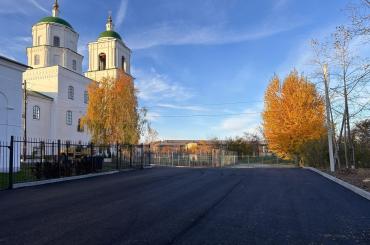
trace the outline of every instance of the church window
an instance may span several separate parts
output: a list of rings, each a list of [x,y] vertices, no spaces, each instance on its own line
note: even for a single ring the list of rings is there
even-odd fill
[[[124,56],[122,56],[121,66],[122,70],[126,72],[126,61]]]
[[[68,125],[72,125],[72,111],[67,111],[66,114],[66,124]]]
[[[73,86],[69,86],[68,89],[68,99],[69,99],[73,100],[74,98],[74,87]]]
[[[81,119],[78,119],[77,131],[80,132],[84,132],[84,127],[83,127]]]
[[[35,55],[34,58],[34,65],[39,65],[40,63],[40,56],[39,55]]]
[[[54,36],[53,39],[53,46],[58,47],[60,47],[60,38],[58,36]]]
[[[99,70],[105,70],[106,68],[106,55],[105,53],[101,53],[99,56]]]
[[[88,91],[84,91],[84,103],[87,104],[88,104],[89,98]]]
[[[37,45],[41,45],[41,36],[38,36],[37,39]]]
[[[40,120],[40,107],[36,105],[34,106],[33,107],[33,119]]]
[[[72,63],[72,67],[75,72],[77,69],[77,64],[76,60],[73,60]]]

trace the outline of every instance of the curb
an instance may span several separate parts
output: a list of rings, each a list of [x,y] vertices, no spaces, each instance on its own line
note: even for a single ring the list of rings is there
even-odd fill
[[[37,186],[55,183],[70,181],[75,180],[90,178],[100,176],[115,174],[121,172],[132,171],[132,169],[127,169],[129,170],[117,171],[118,170],[113,171],[100,173],[83,175],[54,179],[38,181],[31,182],[27,182],[14,184],[13,188],[15,189],[27,187]]]
[[[333,176],[323,172],[315,168],[311,167],[304,167],[304,169],[307,169],[312,171],[334,182],[346,188],[370,201],[370,192],[368,192],[358,187],[348,183],[344,181]]]

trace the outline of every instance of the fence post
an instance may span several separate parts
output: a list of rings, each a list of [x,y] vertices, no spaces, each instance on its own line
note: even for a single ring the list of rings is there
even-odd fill
[[[141,169],[144,169],[144,159],[145,161],[144,154],[144,145],[142,142],[141,147]]]
[[[14,136],[11,136],[11,138],[9,148],[9,184],[8,188],[11,189],[13,189],[13,171],[14,157],[13,159],[14,153]]]
[[[130,151],[130,168],[132,168],[132,159],[133,149],[133,145],[129,145]]]
[[[58,168],[59,178],[61,175],[61,140],[57,140],[57,156]]]
[[[91,171],[93,171],[93,166],[94,168],[93,164],[94,166],[93,161],[94,161],[93,158],[93,152],[94,148],[93,150],[94,147],[92,142],[91,141],[90,148],[90,155],[91,167]]]
[[[174,166],[173,157],[173,152],[171,152],[171,160],[172,168]]]
[[[151,144],[148,145],[149,149],[149,153],[148,151],[149,157],[148,155],[149,159],[149,166],[151,166]]]
[[[119,168],[119,145],[117,141],[116,143],[116,170],[120,169]]]

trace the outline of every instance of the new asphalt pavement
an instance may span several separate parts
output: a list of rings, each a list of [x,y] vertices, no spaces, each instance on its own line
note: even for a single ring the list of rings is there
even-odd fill
[[[370,202],[346,189],[308,170],[290,168],[286,169],[197,169],[175,168],[154,168],[149,169],[67,182],[0,192],[0,244],[160,244],[370,244]]]

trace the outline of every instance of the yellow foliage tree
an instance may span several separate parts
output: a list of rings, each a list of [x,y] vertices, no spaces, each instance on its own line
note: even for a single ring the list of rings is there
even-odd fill
[[[139,140],[141,129],[141,125],[140,114],[137,107],[138,107],[136,94],[132,77],[122,72],[121,72],[116,80],[109,77],[105,78],[100,82],[92,82],[89,86],[88,90],[89,98],[87,112],[82,121],[87,127],[92,136],[92,140],[94,143],[105,144],[110,144],[118,142],[128,144],[136,144]]]
[[[323,98],[318,93],[314,84],[310,83],[305,77],[298,75],[297,71],[293,71],[287,76],[283,82],[276,76],[272,79],[265,93],[265,106],[263,114],[263,124],[264,134],[269,146],[269,149],[280,157],[287,159],[297,159],[303,164],[302,154],[305,143],[311,140],[316,140],[325,134],[325,111]]]

